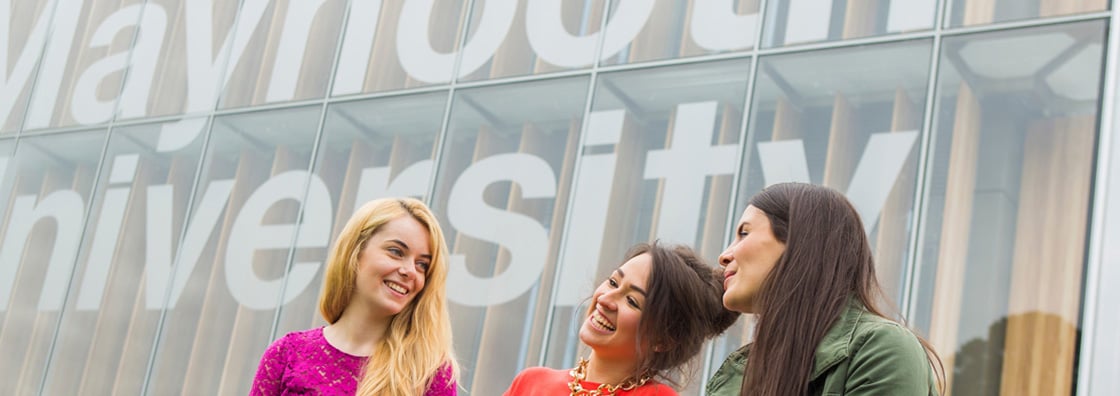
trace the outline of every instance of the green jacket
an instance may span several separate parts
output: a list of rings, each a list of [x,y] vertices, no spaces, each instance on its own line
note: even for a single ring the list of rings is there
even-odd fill
[[[870,313],[861,304],[851,304],[825,335],[815,353],[809,388],[809,395],[937,395],[935,379],[924,349],[912,332],[896,323]],[[739,396],[748,353],[749,344],[730,354],[707,384],[706,396]]]

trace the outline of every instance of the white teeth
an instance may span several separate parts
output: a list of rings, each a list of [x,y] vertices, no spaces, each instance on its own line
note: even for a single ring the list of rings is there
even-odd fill
[[[390,282],[385,282],[386,285],[393,290],[399,293],[403,294],[407,294],[408,291],[402,286],[398,284]]]
[[[591,318],[593,323],[599,327],[605,330],[612,331],[612,332],[616,330],[616,327],[612,325],[597,311],[593,311]]]

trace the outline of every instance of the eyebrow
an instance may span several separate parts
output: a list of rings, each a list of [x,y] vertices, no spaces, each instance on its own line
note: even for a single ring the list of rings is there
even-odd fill
[[[632,284],[631,283],[630,288],[640,293],[644,296],[648,297],[648,293],[642,288],[638,286]],[[625,273],[619,268],[620,269],[616,269],[616,271],[620,276],[624,278],[625,277]]]
[[[399,245],[405,249],[406,250],[410,250],[410,248],[406,243],[401,240],[397,239],[392,239],[388,241]],[[430,254],[422,254],[421,257],[430,260],[433,258]]]

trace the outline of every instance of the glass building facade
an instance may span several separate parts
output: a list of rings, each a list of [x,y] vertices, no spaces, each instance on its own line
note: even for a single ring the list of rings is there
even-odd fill
[[[519,370],[530,366],[571,367],[582,353],[576,333],[593,287],[621,262],[628,246],[656,239],[693,246],[714,265],[749,197],[771,183],[806,180],[846,192],[868,227],[881,281],[899,314],[937,347],[946,367],[949,395],[1110,395],[1120,391],[1120,310],[1120,128],[1116,124],[1120,16],[1106,0],[217,0],[0,0],[0,278],[0,394],[246,394],[264,348],[288,332],[323,325],[316,305],[326,252],[357,204],[386,195],[425,199],[439,215],[452,255],[448,289],[464,395],[501,395]],[[707,344],[681,394],[696,395],[723,358],[750,338],[751,319],[745,317],[723,336]]]

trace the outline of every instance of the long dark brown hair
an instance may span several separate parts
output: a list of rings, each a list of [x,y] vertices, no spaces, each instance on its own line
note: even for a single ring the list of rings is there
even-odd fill
[[[755,340],[751,346],[740,395],[747,396],[803,395],[807,393],[816,348],[843,311],[849,299],[854,298],[873,314],[892,320],[880,307],[880,302],[887,301],[876,277],[873,255],[858,212],[842,194],[830,188],[802,183],[784,183],[771,186],[753,197],[750,204],[766,214],[774,237],[786,245],[785,250],[762,284],[755,303],[758,316]],[[918,337],[941,385],[943,370],[939,357],[929,343]]]

